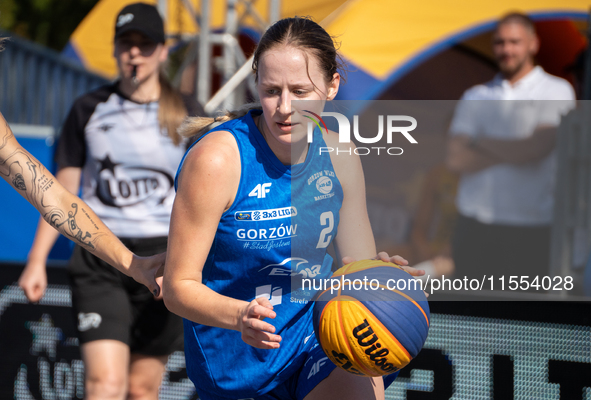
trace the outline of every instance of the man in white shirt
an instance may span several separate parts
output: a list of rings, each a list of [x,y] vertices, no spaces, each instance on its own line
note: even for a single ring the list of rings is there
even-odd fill
[[[553,189],[556,169],[554,149],[557,127],[562,116],[575,106],[575,93],[567,81],[546,73],[540,66],[535,66],[534,57],[538,50],[539,44],[532,21],[524,14],[512,13],[504,17],[498,22],[493,39],[493,51],[501,72],[491,81],[471,88],[465,92],[456,110],[450,129],[447,157],[447,164],[450,169],[461,174],[456,203],[460,215],[456,225],[452,246],[457,275],[481,276],[485,274],[526,276],[547,275],[549,263],[550,231],[553,206]]]

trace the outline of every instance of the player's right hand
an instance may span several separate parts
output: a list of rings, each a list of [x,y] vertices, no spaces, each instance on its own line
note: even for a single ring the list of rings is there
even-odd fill
[[[47,285],[47,276],[45,266],[45,264],[29,261],[20,276],[18,284],[23,290],[28,300],[34,303],[40,301],[44,295]]]
[[[242,310],[242,314],[239,323],[239,329],[242,334],[242,340],[246,343],[254,347],[262,349],[272,349],[279,348],[279,344],[282,336],[274,334],[275,330],[274,326],[262,320],[265,318],[275,319],[276,315],[271,304],[268,299],[262,298],[257,298],[252,301]]]
[[[128,273],[133,279],[147,287],[157,300],[161,300],[162,298],[161,288],[162,284],[162,278],[166,257],[166,253],[162,253],[147,257],[141,257],[134,254]]]

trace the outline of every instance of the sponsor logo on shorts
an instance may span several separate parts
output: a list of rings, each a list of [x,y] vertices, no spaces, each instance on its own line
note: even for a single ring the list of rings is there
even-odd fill
[[[78,326],[78,330],[83,332],[88,330],[92,328],[97,328],[101,325],[102,320],[101,316],[97,313],[79,313],[78,316],[79,323]]]
[[[373,363],[383,371],[391,373],[396,372],[398,369],[391,363],[386,362],[388,354],[390,353],[389,349],[382,346],[377,335],[374,332],[367,320],[364,319],[363,323],[354,328],[353,329],[352,333],[360,346],[366,347],[365,352]]]
[[[323,357],[313,364],[313,365],[308,375],[307,379],[309,379],[315,375],[319,372],[321,367],[327,363],[328,359],[328,357]]]
[[[240,221],[259,221],[279,219],[285,218],[292,217],[297,215],[297,209],[292,206],[291,207],[287,207],[272,209],[261,210],[243,211],[239,211],[235,212],[235,220]]]

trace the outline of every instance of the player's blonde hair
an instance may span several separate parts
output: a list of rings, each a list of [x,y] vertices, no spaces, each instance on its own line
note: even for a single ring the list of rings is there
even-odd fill
[[[179,90],[173,87],[162,70],[159,73],[159,81],[161,90],[160,94],[159,103],[158,118],[161,129],[166,129],[168,135],[175,145],[179,145],[181,140],[178,130],[188,113]]]
[[[262,110],[260,103],[248,103],[235,110],[227,111],[226,114],[215,117],[189,117],[184,120],[178,130],[179,135],[183,137],[198,137],[212,129],[216,126],[227,121],[239,118],[245,115],[252,110]]]

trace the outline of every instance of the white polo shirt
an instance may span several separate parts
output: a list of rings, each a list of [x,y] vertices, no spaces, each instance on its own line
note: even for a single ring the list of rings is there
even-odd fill
[[[532,71],[513,85],[498,75],[491,81],[471,88],[465,92],[456,109],[450,129],[452,135],[478,136],[506,140],[527,138],[532,135],[536,127],[543,125],[558,126],[562,116],[575,107],[575,96],[572,86],[565,80],[548,74],[537,65]],[[458,189],[456,204],[460,213],[484,223],[529,226],[547,225],[551,223],[553,206],[553,191],[556,167],[556,158],[554,150],[549,156],[538,162],[523,165],[499,164],[474,173],[462,175]]]

